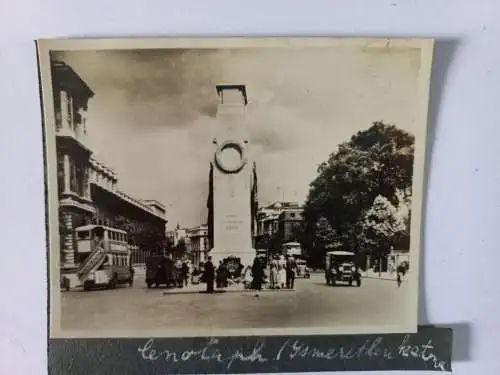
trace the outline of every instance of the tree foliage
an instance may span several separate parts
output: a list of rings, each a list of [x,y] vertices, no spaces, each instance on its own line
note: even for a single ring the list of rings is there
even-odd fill
[[[389,249],[394,246],[395,235],[404,231],[405,229],[405,225],[404,218],[398,215],[398,209],[386,198],[380,195],[376,197],[372,206],[365,214],[363,220],[363,226],[365,237],[365,241],[378,255],[382,255],[388,253]]]
[[[127,232],[129,242],[148,250],[159,250],[166,246],[165,233],[149,225],[141,225],[137,222],[130,219],[124,216],[116,216],[113,221],[113,225],[115,228],[123,230]]]
[[[363,245],[363,221],[366,213],[379,195],[383,196],[393,205],[400,205],[401,191],[411,198],[411,193],[414,153],[414,137],[408,133],[397,128],[393,125],[387,125],[381,122],[375,122],[369,129],[356,133],[350,140],[339,145],[338,150],[332,153],[327,160],[318,167],[318,176],[311,182],[308,196],[304,209],[307,242],[311,245],[314,239],[314,234],[317,229],[316,224],[323,216],[335,230],[335,238],[345,250],[356,250]]]
[[[315,230],[313,235],[315,247],[318,248],[325,249],[335,245],[337,237],[336,231],[332,227],[327,218],[322,216],[317,221],[315,225]]]
[[[187,251],[187,248],[186,243],[184,238],[182,238],[178,241],[177,245],[172,248],[172,251],[175,257],[181,257],[185,255]]]

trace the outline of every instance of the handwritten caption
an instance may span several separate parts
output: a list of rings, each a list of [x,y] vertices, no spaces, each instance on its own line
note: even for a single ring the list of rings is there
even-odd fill
[[[171,363],[178,363],[190,361],[212,361],[222,364],[229,370],[235,362],[248,363],[260,363],[292,361],[298,359],[304,359],[354,361],[364,358],[380,358],[391,361],[397,358],[419,360],[430,365],[434,370],[446,371],[446,362],[439,359],[434,352],[435,346],[432,340],[428,340],[425,344],[410,342],[410,335],[405,335],[399,346],[385,345],[383,337],[379,336],[368,338],[361,345],[346,347],[342,345],[325,349],[321,349],[296,340],[286,339],[277,351],[273,353],[267,353],[265,341],[257,341],[251,346],[242,347],[235,350],[225,351],[221,348],[225,347],[218,338],[211,338],[204,344],[197,348],[193,348],[180,351],[162,349],[157,347],[154,339],[150,339],[138,348],[138,353],[143,360],[152,362],[159,361],[165,361]]]

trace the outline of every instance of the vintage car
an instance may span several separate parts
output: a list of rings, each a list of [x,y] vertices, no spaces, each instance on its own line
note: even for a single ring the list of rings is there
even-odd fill
[[[148,288],[151,288],[153,286],[157,287],[161,285],[165,285],[167,287],[175,286],[177,283],[176,277],[174,270],[174,265],[171,259],[161,255],[150,255],[146,260],[146,283]]]
[[[310,278],[310,272],[306,261],[302,259],[298,259],[295,261],[296,265],[296,277],[299,278]]]
[[[352,286],[354,284],[359,287],[361,284],[361,273],[359,268],[355,261],[355,253],[344,251],[331,251],[326,254],[325,280],[327,285],[335,286],[341,283],[347,283]]]

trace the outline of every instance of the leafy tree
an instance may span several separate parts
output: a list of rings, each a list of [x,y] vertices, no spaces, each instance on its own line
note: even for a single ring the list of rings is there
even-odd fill
[[[113,225],[118,229],[126,231],[129,237],[129,241],[134,239],[134,235],[138,232],[137,224],[131,220],[124,216],[119,216],[115,217],[113,221]]]
[[[404,250],[409,250],[410,246],[411,215],[411,195],[408,190],[406,191],[400,191],[398,195],[398,205],[396,206],[398,217],[401,217],[402,225],[401,229],[395,236],[394,241],[394,245],[395,249]]]
[[[380,195],[375,198],[372,207],[368,210],[364,216],[363,223],[365,236],[364,237],[365,242],[371,249],[371,254],[373,258],[377,260],[377,268],[381,271],[382,260],[387,256],[394,244],[394,240],[397,234],[405,230],[405,224],[402,217],[398,217],[398,209],[385,197]]]
[[[187,248],[186,243],[184,238],[181,238],[173,249],[173,254],[174,252],[175,257],[181,257],[186,254],[187,250]]]
[[[165,234],[161,231],[151,226],[147,226],[142,227],[135,221],[129,219],[129,218],[120,215],[114,218],[113,222],[113,226],[119,229],[126,231],[128,235],[129,242],[148,250],[157,250],[162,249],[165,245]]]
[[[398,192],[403,191],[411,195],[413,167],[414,137],[408,133],[397,128],[393,125],[387,125],[381,122],[375,122],[369,129],[356,133],[350,140],[339,145],[337,150],[330,155],[328,160],[318,167],[318,176],[311,182],[308,196],[304,209],[304,214],[306,225],[306,233],[305,240],[311,244],[314,236],[315,224],[321,216],[326,218],[332,227],[336,229],[337,240],[345,250],[356,251],[363,245],[363,219],[365,214],[370,208],[378,195],[384,196],[394,205],[398,204]]]
[[[315,224],[314,231],[312,237],[312,246],[313,252],[310,256],[311,263],[318,266],[323,265],[326,252],[327,249],[335,246],[337,239],[337,233],[332,227],[329,221],[326,217],[320,217]]]

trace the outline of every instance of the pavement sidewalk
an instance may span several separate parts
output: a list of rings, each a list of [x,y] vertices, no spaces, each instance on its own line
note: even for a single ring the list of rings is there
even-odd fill
[[[361,275],[366,278],[367,278],[383,280],[392,281],[396,282],[397,275],[394,271],[394,273],[387,272],[383,272],[379,274],[379,272],[371,270],[367,270]],[[408,280],[408,274],[405,274],[402,278],[402,282],[407,282]]]

